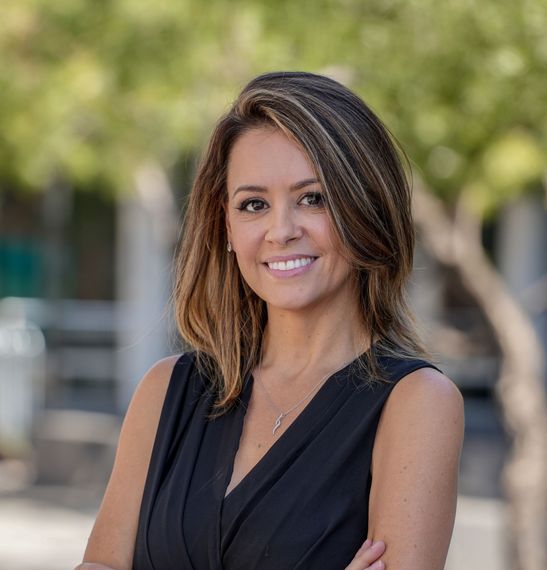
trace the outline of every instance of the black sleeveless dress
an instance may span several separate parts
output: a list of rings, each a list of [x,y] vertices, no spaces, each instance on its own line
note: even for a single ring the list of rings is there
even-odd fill
[[[406,360],[383,356],[378,359],[392,383],[367,383],[353,362],[331,376],[320,388],[298,416],[245,478],[224,498],[230,479],[253,383],[251,374],[246,380],[237,406],[216,420],[206,420],[214,398],[205,378],[197,371],[194,352],[181,355],[174,367],[160,418],[141,505],[133,562],[133,570],[305,570],[344,570],[367,537],[369,496],[371,484],[370,468],[375,434],[382,409],[394,385],[407,374],[420,368],[437,366],[423,360]]]

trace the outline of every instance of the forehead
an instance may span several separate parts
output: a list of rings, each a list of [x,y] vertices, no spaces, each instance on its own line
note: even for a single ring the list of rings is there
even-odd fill
[[[238,184],[254,184],[268,187],[284,185],[288,186],[306,178],[310,178],[315,175],[313,166],[303,150],[292,140],[279,130],[261,128],[247,131],[238,138],[231,149],[227,167],[228,189],[233,190]]]

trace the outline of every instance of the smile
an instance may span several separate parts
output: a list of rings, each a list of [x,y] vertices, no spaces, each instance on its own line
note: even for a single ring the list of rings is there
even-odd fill
[[[268,267],[275,270],[286,271],[291,270],[309,265],[317,258],[311,257],[304,257],[297,259],[293,260],[273,262],[267,263]]]

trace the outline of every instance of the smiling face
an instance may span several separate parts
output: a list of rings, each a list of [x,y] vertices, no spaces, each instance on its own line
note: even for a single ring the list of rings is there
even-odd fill
[[[237,139],[232,148],[228,162],[226,220],[228,235],[243,278],[256,294],[267,303],[269,309],[299,310],[337,303],[354,306],[355,292],[350,265],[340,252],[323,199],[323,191],[311,164],[299,146],[278,130],[258,128],[246,132]]]

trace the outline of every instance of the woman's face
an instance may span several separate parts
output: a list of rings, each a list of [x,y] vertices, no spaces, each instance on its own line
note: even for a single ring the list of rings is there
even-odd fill
[[[280,131],[266,128],[257,128],[246,132],[237,139],[232,148],[228,163],[227,181],[228,199],[226,206],[226,220],[228,235],[242,276],[255,293],[271,307],[287,310],[299,310],[330,304],[334,301],[349,304],[352,272],[349,265],[336,246],[336,239],[323,200],[323,190],[307,157],[298,146]]]

